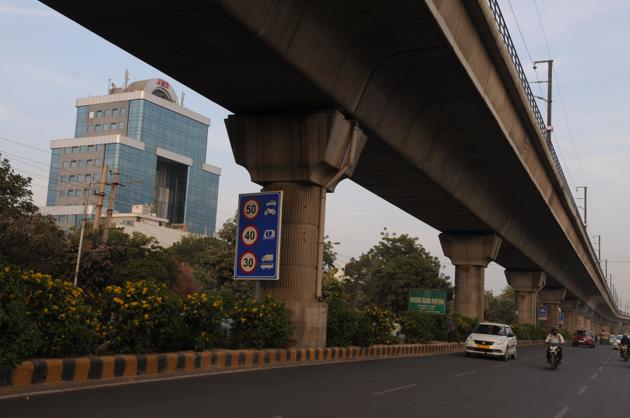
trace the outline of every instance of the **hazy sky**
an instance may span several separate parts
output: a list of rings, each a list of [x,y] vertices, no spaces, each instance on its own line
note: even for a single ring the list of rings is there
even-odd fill
[[[627,132],[630,115],[630,26],[626,23],[630,12],[630,1],[596,0],[538,0],[538,7],[552,55],[548,52],[538,19],[534,0],[510,0],[527,45],[525,49],[507,0],[501,0],[502,9],[531,81],[536,79],[529,55],[533,60],[553,58],[556,66],[554,118],[556,145],[572,187],[587,185],[589,189],[589,232],[602,235],[602,256],[611,260],[628,260],[629,263],[609,263],[609,270],[622,297],[630,301],[630,247],[627,243],[630,230],[627,219],[630,208],[630,143]],[[230,217],[236,207],[238,193],[256,191],[260,188],[249,181],[248,173],[234,162],[223,121],[228,112],[185,86],[39,3],[31,0],[0,0],[0,136],[23,145],[0,139],[0,151],[8,156],[19,171],[33,177],[36,204],[44,205],[50,155],[47,151],[51,139],[73,137],[75,117],[75,98],[106,94],[108,78],[120,86],[125,69],[129,70],[132,80],[160,77],[170,80],[177,92],[186,91],[185,106],[213,119],[209,132],[207,161],[224,169],[220,184],[218,225]],[[383,226],[394,232],[415,235],[428,250],[441,258],[445,273],[453,277],[453,268],[442,254],[437,237],[438,232],[346,179],[328,199],[326,233],[341,243],[338,247],[341,262],[358,255],[377,242]],[[502,267],[494,264],[487,270],[486,287],[496,292],[506,285]],[[544,80],[546,71],[538,69],[538,76]],[[569,125],[563,115],[561,93]]]

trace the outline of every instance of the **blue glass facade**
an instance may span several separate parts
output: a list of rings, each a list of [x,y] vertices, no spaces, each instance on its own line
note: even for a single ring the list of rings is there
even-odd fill
[[[215,231],[219,180],[220,176],[203,169],[206,158],[208,125],[145,99],[77,107],[77,118],[75,126],[75,137],[90,145],[85,145],[53,149],[47,200],[47,206],[66,205],[83,205],[79,193],[79,181],[84,180],[83,188],[87,187],[88,179],[94,184],[102,162],[106,164],[110,172],[119,171],[122,187],[117,188],[114,210],[121,213],[130,213],[133,205],[151,205],[158,216],[167,218],[173,223],[184,223],[190,232],[211,234]],[[142,142],[144,149],[113,141],[104,145],[90,144],[90,137],[122,135]],[[70,223],[80,217],[69,219],[67,215],[58,215],[60,222]],[[104,208],[108,208],[109,186],[105,195]]]

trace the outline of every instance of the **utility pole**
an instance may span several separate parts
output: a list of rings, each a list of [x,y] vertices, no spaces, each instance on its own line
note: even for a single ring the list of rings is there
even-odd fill
[[[576,191],[578,191],[583,188],[583,197],[582,199],[584,203],[583,214],[584,216],[583,223],[585,227],[586,228],[588,224],[587,217],[588,210],[587,207],[588,187],[586,186],[578,186],[580,187],[576,187]]]
[[[92,189],[92,183],[90,182],[85,190],[85,196],[82,222],[81,226],[79,244],[77,254],[77,258],[73,285],[74,283],[74,287],[78,287],[78,278],[80,267],[81,256],[82,252],[82,248],[84,237],[85,228],[87,220],[87,208],[89,200],[90,193]]]
[[[99,188],[97,194],[97,200],[95,208],[95,215],[93,225],[93,230],[97,231],[99,227],[105,193],[105,187],[107,180],[108,166],[103,162],[101,167],[101,171],[99,181]]]
[[[108,208],[106,213],[106,217],[102,239],[102,244],[106,244],[108,240],[109,232],[111,225],[112,218],[113,212],[113,208],[116,196],[116,189],[119,183],[120,173],[117,171],[115,171],[112,176],[111,190],[110,192]]]
[[[547,141],[551,144],[551,132],[553,131],[552,122],[552,105],[553,101],[552,96],[552,88],[553,66],[553,59],[547,60],[534,61],[534,69],[536,69],[538,64],[547,64],[548,71],[547,84],[547,98],[538,97],[545,101],[547,105],[547,125],[546,129],[547,137]]]
[[[601,235],[595,235],[594,238],[597,238],[598,247],[597,252],[598,256],[598,260],[601,264]]]

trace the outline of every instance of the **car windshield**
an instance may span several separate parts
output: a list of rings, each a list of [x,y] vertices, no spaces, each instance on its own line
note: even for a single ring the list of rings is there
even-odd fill
[[[580,330],[578,330],[576,334],[578,336],[584,336],[586,335],[586,331]]]
[[[504,336],[505,334],[504,328],[502,326],[485,324],[478,324],[473,331],[473,333],[483,334],[490,335],[499,335]]]

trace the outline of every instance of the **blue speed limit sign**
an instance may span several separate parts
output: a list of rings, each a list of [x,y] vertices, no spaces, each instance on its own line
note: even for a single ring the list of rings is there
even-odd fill
[[[235,258],[234,279],[239,280],[279,280],[279,272],[282,205],[282,191],[267,192],[244,194],[239,195],[239,210],[237,230],[237,242]]]

